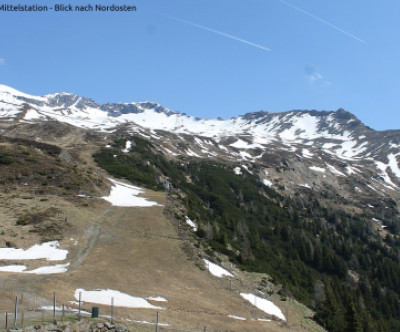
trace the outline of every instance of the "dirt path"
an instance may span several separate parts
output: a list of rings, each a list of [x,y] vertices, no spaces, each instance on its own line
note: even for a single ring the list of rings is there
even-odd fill
[[[79,249],[75,252],[74,256],[70,258],[70,265],[68,269],[69,271],[73,271],[75,269],[80,265],[81,265],[91,252],[98,241],[100,234],[101,226],[105,220],[111,216],[116,211],[117,207],[110,207],[103,212],[103,214],[91,222],[90,221],[89,226],[85,231],[81,239],[83,243]]]

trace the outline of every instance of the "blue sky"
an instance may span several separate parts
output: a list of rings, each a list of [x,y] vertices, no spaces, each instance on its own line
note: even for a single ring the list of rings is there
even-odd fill
[[[144,0],[84,1],[70,0],[70,4],[116,4],[136,5],[137,11],[133,13],[66,12],[28,13],[0,12],[0,82],[25,92],[37,95],[65,91],[91,98],[101,103],[113,102],[154,101],[173,110],[196,116],[210,118],[226,118],[258,110],[273,112],[304,109],[329,110],[345,109],[354,114],[367,125],[377,130],[400,129],[400,14],[400,0],[375,1],[369,0],[249,0],[245,1],[231,0]],[[37,3],[51,5],[59,1],[8,0],[12,4],[28,4]]]

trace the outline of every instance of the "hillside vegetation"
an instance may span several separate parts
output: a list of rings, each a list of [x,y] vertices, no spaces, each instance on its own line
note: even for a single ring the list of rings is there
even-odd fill
[[[330,331],[391,331],[400,330],[400,255],[398,250],[400,243],[398,237],[390,233],[384,237],[377,232],[369,216],[362,214],[351,214],[323,203],[319,196],[310,190],[304,195],[296,195],[290,198],[284,197],[262,183],[257,173],[257,165],[247,171],[242,168],[239,176],[233,169],[238,166],[186,158],[178,159],[168,159],[158,152],[152,143],[136,136],[114,141],[111,147],[100,149],[94,156],[95,161],[112,175],[152,189],[167,190],[176,203],[185,208],[187,216],[200,225],[193,240],[197,247],[202,248],[212,256],[212,249],[222,253],[244,270],[269,273],[275,283],[283,286],[280,292],[283,297],[293,296],[316,311],[314,319]],[[133,143],[129,152],[123,152],[127,139]],[[176,212],[175,217],[184,221],[185,213]],[[388,219],[395,219],[396,215],[389,215]]]

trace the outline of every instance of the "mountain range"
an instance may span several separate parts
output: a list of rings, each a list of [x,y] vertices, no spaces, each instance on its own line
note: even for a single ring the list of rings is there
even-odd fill
[[[243,270],[267,273],[279,287],[280,297],[297,298],[316,312],[314,319],[330,331],[356,331],[395,330],[399,328],[400,246],[400,130],[377,131],[363,124],[357,117],[343,109],[332,111],[296,110],[278,113],[253,112],[228,119],[204,119],[173,111],[155,102],[109,103],[101,105],[94,100],[67,93],[33,96],[0,84],[0,138],[10,144],[32,145],[36,150],[24,151],[13,157],[11,146],[1,158],[2,165],[16,165],[12,158],[38,160],[40,152],[46,151],[57,160],[43,159],[38,169],[49,163],[56,165],[45,171],[35,170],[35,175],[29,177],[27,170],[10,170],[3,182],[39,188],[46,194],[68,196],[72,192],[80,197],[98,197],[110,188],[104,172],[148,188],[164,192],[169,201],[164,212],[176,227],[176,231],[182,235],[182,223],[191,225],[183,238],[190,260],[199,261],[205,256],[217,262],[223,257]],[[58,183],[53,174],[62,164],[63,184]],[[265,278],[258,288],[265,292]]]
[[[81,128],[108,133],[123,129],[126,133],[139,135],[156,143],[161,152],[169,156],[180,157],[208,158],[234,163],[240,168],[247,168],[254,164],[263,165],[264,171],[258,173],[265,184],[277,188],[284,188],[285,193],[293,193],[299,186],[313,190],[323,190],[324,186],[334,187],[339,195],[353,200],[361,208],[367,207],[360,202],[377,197],[398,199],[400,190],[400,130],[376,131],[366,126],[352,114],[342,109],[335,111],[291,111],[279,113],[255,112],[228,119],[202,119],[172,111],[154,102],[120,103],[101,105],[90,99],[81,97],[68,93],[57,93],[40,97],[26,94],[4,85],[0,85],[0,116],[3,121],[16,121],[22,123],[32,123],[50,121],[57,121]]]

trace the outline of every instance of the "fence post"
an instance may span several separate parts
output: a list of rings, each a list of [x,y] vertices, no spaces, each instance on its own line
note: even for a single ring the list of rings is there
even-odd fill
[[[79,292],[79,302],[78,317],[79,322],[81,319],[81,296],[82,292]]]
[[[64,321],[65,309],[65,307],[63,303],[62,305],[62,321]]]
[[[156,330],[154,331],[158,332],[159,317],[159,313],[157,310],[156,315]]]
[[[17,330],[17,321],[18,305],[18,298],[16,295],[15,302],[14,317],[14,330]]]
[[[6,313],[5,320],[5,327],[7,330],[8,326],[8,313]]]
[[[111,300],[111,324],[114,324],[114,297],[112,297]]]
[[[24,323],[24,312],[22,312],[21,315],[21,327],[23,327]]]
[[[54,292],[53,301],[53,324],[56,325],[57,325],[56,316],[56,292]]]

